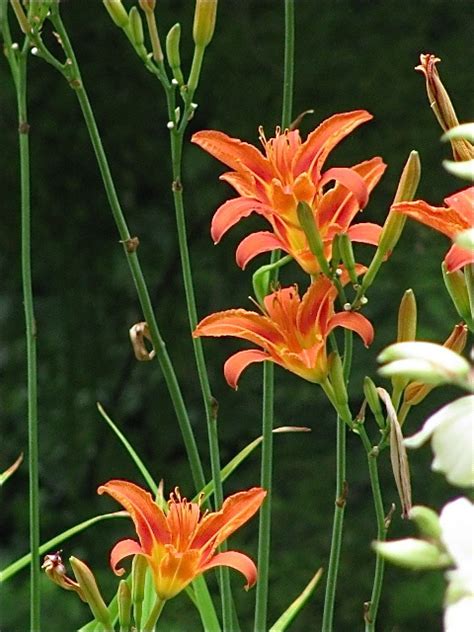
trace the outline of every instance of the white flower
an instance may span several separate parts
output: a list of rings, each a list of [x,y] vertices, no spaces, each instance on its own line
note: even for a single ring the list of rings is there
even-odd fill
[[[405,445],[410,448],[419,448],[428,438],[432,437],[432,447],[434,454],[432,465],[432,470],[443,472],[450,483],[461,487],[474,486],[474,395],[467,395],[446,405],[426,420],[421,430],[411,437],[405,440]]]
[[[442,530],[441,538],[456,567],[446,573],[449,584],[446,595],[446,605],[444,617],[444,626],[445,632],[470,632],[473,626],[474,618],[474,505],[465,498],[460,498],[444,506],[440,516],[440,522]]]
[[[416,341],[395,343],[384,349],[377,359],[383,363],[390,363],[378,370],[385,377],[400,375],[411,379],[420,380],[427,384],[437,385],[450,382],[464,384],[469,379],[470,365],[461,355],[444,346],[433,343]]]

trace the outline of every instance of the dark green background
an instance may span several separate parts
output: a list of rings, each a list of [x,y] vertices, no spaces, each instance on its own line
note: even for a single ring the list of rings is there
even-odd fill
[[[117,506],[94,493],[99,484],[115,476],[142,482],[126,454],[97,413],[95,402],[100,401],[138,450],[156,478],[164,478],[166,491],[179,483],[184,495],[193,493],[179,432],[157,363],[136,363],[131,355],[127,329],[142,317],[74,94],[54,69],[31,57],[29,90],[32,172],[34,286],[38,336],[41,480],[41,535],[43,541],[83,519]],[[365,108],[374,114],[374,121],[359,129],[335,151],[328,164],[346,166],[380,154],[389,166],[365,213],[365,219],[383,223],[408,151],[420,151],[423,173],[418,195],[436,204],[463,184],[443,171],[441,160],[450,156],[426,100],[423,77],[413,70],[421,52],[434,52],[442,59],[440,70],[463,122],[472,116],[473,8],[468,1],[377,2],[296,0],[295,114],[314,107],[301,126],[304,134],[332,113]],[[205,423],[193,362],[181,278],[171,194],[165,107],[161,87],[145,70],[98,0],[69,0],[62,11],[80,63],[131,232],[140,236],[140,255],[162,330],[179,377],[202,454],[208,453]],[[270,587],[270,623],[276,619],[320,566],[327,567],[333,504],[335,426],[333,416],[318,388],[276,368],[276,425],[308,425],[312,434],[279,435],[275,440],[275,478]],[[283,44],[283,1],[220,1],[216,33],[205,60],[197,101],[200,105],[188,132],[215,128],[254,143],[261,124],[269,137],[280,118]],[[0,469],[4,469],[27,446],[24,330],[20,274],[19,203],[15,98],[6,61],[0,60],[1,197],[0,291]],[[442,341],[458,318],[441,284],[440,262],[449,245],[445,237],[409,222],[401,245],[384,267],[370,293],[366,313],[376,325],[376,340],[368,352],[356,341],[352,390],[354,411],[360,406],[363,375],[375,376],[377,352],[394,339],[398,304],[404,290],[413,287],[419,300],[419,337]],[[243,221],[213,248],[208,225],[216,207],[234,193],[218,179],[222,165],[189,144],[184,154],[186,210],[199,314],[238,306],[249,307],[251,272],[268,259],[260,256],[244,273],[234,265],[234,250],[240,238],[264,224],[253,218]],[[356,436],[349,436],[349,493],[336,616],[336,630],[362,630],[362,604],[370,595],[374,558],[369,546],[376,532],[364,453]],[[259,434],[261,369],[249,368],[235,394],[222,378],[222,361],[241,345],[231,340],[204,341],[213,391],[220,404],[219,424],[223,463]],[[388,566],[378,628],[389,632],[440,628],[444,580],[440,573],[415,574]],[[3,567],[28,550],[27,469],[25,463],[3,490],[0,531],[0,563]],[[64,544],[64,558],[72,554],[87,561],[96,572],[107,598],[116,583],[106,563],[111,544],[133,531],[123,520],[100,525]],[[52,632],[73,629],[88,619],[87,609],[73,596],[44,581],[43,628]],[[437,507],[460,493],[428,469],[432,454],[428,446],[412,455],[413,501]],[[1,588],[2,632],[28,629],[28,572],[24,570]],[[177,21],[181,21],[183,67],[188,70],[192,52],[191,27],[194,2],[160,0],[157,4],[161,36]],[[199,619],[182,595],[167,606],[161,628],[176,631],[197,629]],[[259,483],[259,453],[255,453],[226,484],[226,494]],[[302,631],[319,628],[324,590],[321,586],[291,629]],[[233,576],[244,632],[250,630],[255,592],[243,593],[241,577]],[[256,557],[256,520],[231,539],[231,544]],[[408,433],[453,392],[434,393],[410,418]],[[380,462],[385,505],[397,500],[386,452]],[[390,536],[413,534],[413,526],[404,524],[396,510]],[[289,284],[298,276],[291,265],[281,276]],[[358,259],[366,262],[371,249],[359,247]],[[373,420],[367,430],[377,439]]]

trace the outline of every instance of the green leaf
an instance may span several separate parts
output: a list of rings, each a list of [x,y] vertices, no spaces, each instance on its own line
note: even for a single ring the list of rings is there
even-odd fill
[[[270,629],[270,632],[283,632],[290,624],[308,600],[314,591],[323,573],[323,569],[320,568],[313,577],[301,593],[292,603],[273,625]]]

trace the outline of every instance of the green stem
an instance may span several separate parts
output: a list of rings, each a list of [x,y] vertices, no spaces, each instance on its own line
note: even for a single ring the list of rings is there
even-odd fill
[[[263,399],[262,422],[262,447],[261,470],[261,487],[268,492],[260,511],[259,518],[258,565],[259,578],[256,589],[256,601],[254,631],[259,632],[267,629],[268,583],[270,548],[272,489],[273,439],[274,370],[274,364],[265,361],[263,375]]]
[[[26,39],[18,61],[18,79],[16,83],[18,110],[21,183],[21,250],[23,295],[26,330],[28,411],[28,445],[30,548],[32,559],[30,570],[30,630],[40,631],[40,573],[39,556],[40,534],[39,503],[38,438],[37,389],[36,329],[32,283],[31,258],[31,219],[30,196],[29,135],[29,126],[27,120],[27,99],[26,95],[27,69],[27,56],[29,52],[29,45]]]
[[[185,126],[180,126],[177,131],[175,127],[170,132],[173,183],[172,187],[175,210],[179,247],[189,324],[191,333],[196,327],[198,320],[191,264],[188,243],[184,205],[182,175],[182,155]],[[218,405],[211,391],[201,338],[192,338],[193,348],[204,405],[206,417],[215,503],[216,509],[221,508],[223,501],[223,489],[221,477],[221,466],[217,424]],[[233,620],[233,605],[229,572],[227,568],[219,567],[218,572],[220,580],[224,631],[229,632],[235,627]],[[166,91],[168,108],[168,114],[171,121],[174,114],[174,87]],[[225,550],[225,545],[221,545],[221,550]]]
[[[65,52],[71,63],[68,67],[69,80],[76,93],[83,114],[99,167],[106,193],[119,234],[124,246],[124,250],[136,288],[145,319],[148,324],[153,345],[167,385],[183,438],[195,486],[198,491],[204,487],[205,479],[203,470],[192,428],[173,366],[157,324],[146,284],[136,251],[136,247],[132,247],[131,236],[123,212],[120,205],[95,119],[81,76],[78,64],[68,36],[59,14],[53,14],[53,22],[60,36]]]
[[[157,598],[147,620],[142,628],[142,632],[154,632],[156,624],[160,616],[165,605],[166,601],[159,598]]]
[[[346,424],[338,414],[337,422],[336,463],[336,490],[331,545],[326,586],[326,590],[323,615],[322,632],[330,632],[333,628],[333,618],[337,579],[342,539],[344,514],[346,501],[347,485],[345,478],[346,474]]]
[[[369,472],[374,503],[377,525],[377,541],[384,541],[387,534],[388,526],[385,516],[379,480],[377,463],[378,451],[373,448],[367,434],[364,425],[360,424],[357,429],[367,454]],[[370,602],[366,603],[366,609],[364,617],[365,621],[365,632],[375,632],[375,624],[381,595],[384,572],[384,558],[376,553],[376,561],[373,584]]]
[[[191,69],[187,84],[187,87],[189,96],[189,100],[191,100],[195,91],[197,87],[201,70],[204,55],[205,47],[199,46],[195,46]]]
[[[261,482],[261,487],[268,492],[260,511],[259,518],[258,564],[259,577],[257,582],[254,627],[254,632],[260,632],[267,629],[268,591],[271,531],[272,481],[273,457],[274,392],[274,367],[272,363],[265,361],[263,371],[262,437]],[[281,126],[283,130],[289,128],[292,118],[294,71],[294,46],[295,42],[294,25],[294,0],[285,0],[285,27],[283,96]],[[275,264],[279,257],[279,251],[274,251],[271,257],[271,264]],[[275,268],[271,276],[271,281],[276,281],[279,269]]]

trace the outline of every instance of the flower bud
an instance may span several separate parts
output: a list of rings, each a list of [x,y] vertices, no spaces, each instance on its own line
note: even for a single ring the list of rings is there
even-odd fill
[[[206,47],[211,41],[214,31],[216,19],[217,5],[217,0],[196,0],[193,29],[193,37],[195,45],[202,48]]]
[[[70,557],[70,562],[75,576],[83,593],[84,597],[88,604],[95,619],[104,626],[106,630],[112,630],[113,627],[110,614],[100,592],[93,574],[87,565],[76,557]]]
[[[470,303],[466,280],[464,272],[462,270],[448,271],[445,261],[443,262],[442,267],[443,280],[456,310],[463,320],[470,324],[472,319]]]
[[[152,13],[155,9],[156,4],[156,0],[139,0],[139,5],[142,10],[146,13]]]
[[[129,15],[130,25],[130,33],[133,44],[137,47],[143,47],[144,43],[144,35],[142,19],[140,14],[136,6],[133,6],[130,11]]]
[[[432,54],[422,54],[420,57],[420,64],[415,69],[420,71],[425,75],[427,93],[430,106],[434,113],[443,131],[446,132],[459,124],[455,111],[449,96],[439,76],[436,65],[441,60]],[[455,161],[469,160],[474,158],[474,149],[473,145],[463,138],[454,138],[450,140]]]
[[[438,514],[430,508],[423,506],[413,506],[410,511],[408,517],[411,520],[415,522],[422,536],[427,538],[431,538],[435,540],[439,540],[442,532]]]
[[[334,391],[336,403],[342,406],[348,405],[348,397],[342,362],[338,352],[332,352],[329,356],[328,360],[330,381]]]
[[[469,378],[470,368],[469,364],[462,356],[447,348],[434,343],[414,341],[416,342],[403,342],[391,345],[384,350],[378,357],[379,362],[390,362],[378,371],[387,378],[396,375],[400,375],[435,385],[448,382],[464,384]]]
[[[169,31],[166,38],[166,53],[168,62],[174,77],[178,82],[179,86],[184,84],[184,79],[181,68],[180,49],[180,45],[181,27],[179,23],[176,23]]]
[[[325,273],[329,273],[329,267],[324,255],[324,251],[323,242],[314,218],[313,211],[307,202],[299,201],[297,207],[297,214],[300,225],[307,239],[310,250],[315,256],[320,266],[321,270]]]
[[[145,595],[145,584],[147,569],[147,560],[141,555],[135,555],[132,564],[132,590],[131,597],[133,606],[135,623],[137,628],[140,629],[140,624],[141,620],[143,603]]]
[[[377,423],[381,429],[385,429],[385,421],[377,389],[374,383],[367,375],[364,379],[363,389],[364,395],[371,410],[375,418]]]
[[[111,17],[114,23],[120,28],[124,28],[128,25],[129,21],[129,17],[126,10],[123,5],[121,0],[103,0],[103,4]]]
[[[132,604],[130,588],[126,580],[121,580],[117,592],[118,614],[119,624],[121,630],[129,630],[131,622],[131,608]]]
[[[373,547],[377,553],[387,560],[398,565],[416,570],[438,569],[449,565],[449,558],[435,545],[425,541],[412,538],[406,539],[388,542],[382,542],[378,541],[373,544]]]
[[[347,233],[343,233],[339,235],[338,247],[339,245],[339,252],[342,260],[349,275],[351,281],[354,285],[358,283],[356,271],[354,254],[351,241]]]
[[[394,199],[393,204],[403,201],[413,201],[421,175],[421,166],[418,151],[411,151],[401,175]],[[378,249],[383,255],[391,252],[396,245],[401,235],[406,219],[406,215],[396,212],[390,211],[383,227],[379,242]]]
[[[417,307],[415,295],[412,289],[405,290],[405,292],[400,303],[398,314],[397,342],[412,341],[416,339],[417,319]]]

